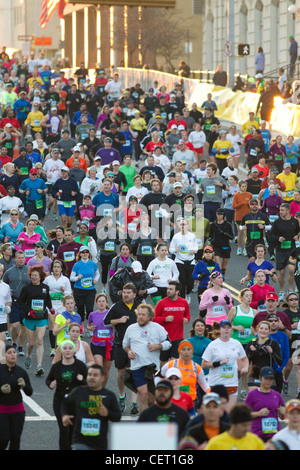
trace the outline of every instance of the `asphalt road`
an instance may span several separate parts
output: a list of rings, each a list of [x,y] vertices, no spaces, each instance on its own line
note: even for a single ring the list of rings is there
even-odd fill
[[[45,357],[44,362],[45,376],[41,377],[35,377],[35,370],[36,363],[34,350],[33,356],[32,367],[29,372],[34,392],[30,400],[25,396],[26,416],[26,420],[21,442],[21,450],[58,450],[58,427],[54,415],[52,406],[53,394],[45,384],[45,378],[51,367],[50,346],[47,329],[45,340]],[[226,285],[231,291],[233,298],[236,297],[238,292],[241,288],[239,281],[245,275],[248,261],[246,257],[242,256],[236,256],[236,246],[233,242],[232,247],[232,255],[228,265],[226,277]],[[190,328],[193,320],[198,317],[198,307],[197,294],[194,292],[190,306],[191,314],[191,322],[185,328],[185,337],[190,337]],[[107,386],[118,395],[118,391],[116,383],[116,370],[113,365],[111,369],[110,378]],[[284,397],[285,400],[295,396],[296,386],[294,372],[292,372],[291,379],[291,390],[290,395]],[[123,415],[123,420],[132,420],[130,413],[130,391],[127,395],[127,408]],[[52,221],[51,213],[45,224],[46,229],[48,230],[57,226],[59,222]],[[25,358],[18,358],[18,365],[23,366]],[[101,282],[97,286],[97,292],[101,292]],[[83,337],[84,340],[89,341],[88,337]],[[77,227],[73,222],[73,228]]]

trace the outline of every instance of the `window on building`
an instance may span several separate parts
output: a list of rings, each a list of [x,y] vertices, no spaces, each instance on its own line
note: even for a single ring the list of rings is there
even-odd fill
[[[192,14],[198,16],[203,15],[204,13],[204,0],[193,0],[192,7]]]

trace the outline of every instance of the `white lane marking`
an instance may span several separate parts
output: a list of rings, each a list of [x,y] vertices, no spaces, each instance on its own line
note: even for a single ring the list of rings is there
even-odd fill
[[[38,416],[40,418],[47,419],[52,417],[41,407],[37,404],[34,400],[27,396],[22,392],[23,399],[24,403],[34,411]]]

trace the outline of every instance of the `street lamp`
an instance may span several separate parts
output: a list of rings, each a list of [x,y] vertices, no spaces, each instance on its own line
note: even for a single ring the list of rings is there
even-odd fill
[[[288,11],[292,14],[293,20],[295,20],[296,14],[298,10],[297,6],[295,5],[291,5],[288,7]]]

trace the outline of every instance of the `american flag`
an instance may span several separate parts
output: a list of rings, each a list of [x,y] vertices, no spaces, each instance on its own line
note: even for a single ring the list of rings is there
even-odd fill
[[[67,2],[67,0],[42,0],[42,7],[41,11],[39,24],[41,28],[45,29],[47,24],[56,8],[58,7],[58,14],[60,18],[63,18],[63,11],[65,6]]]

